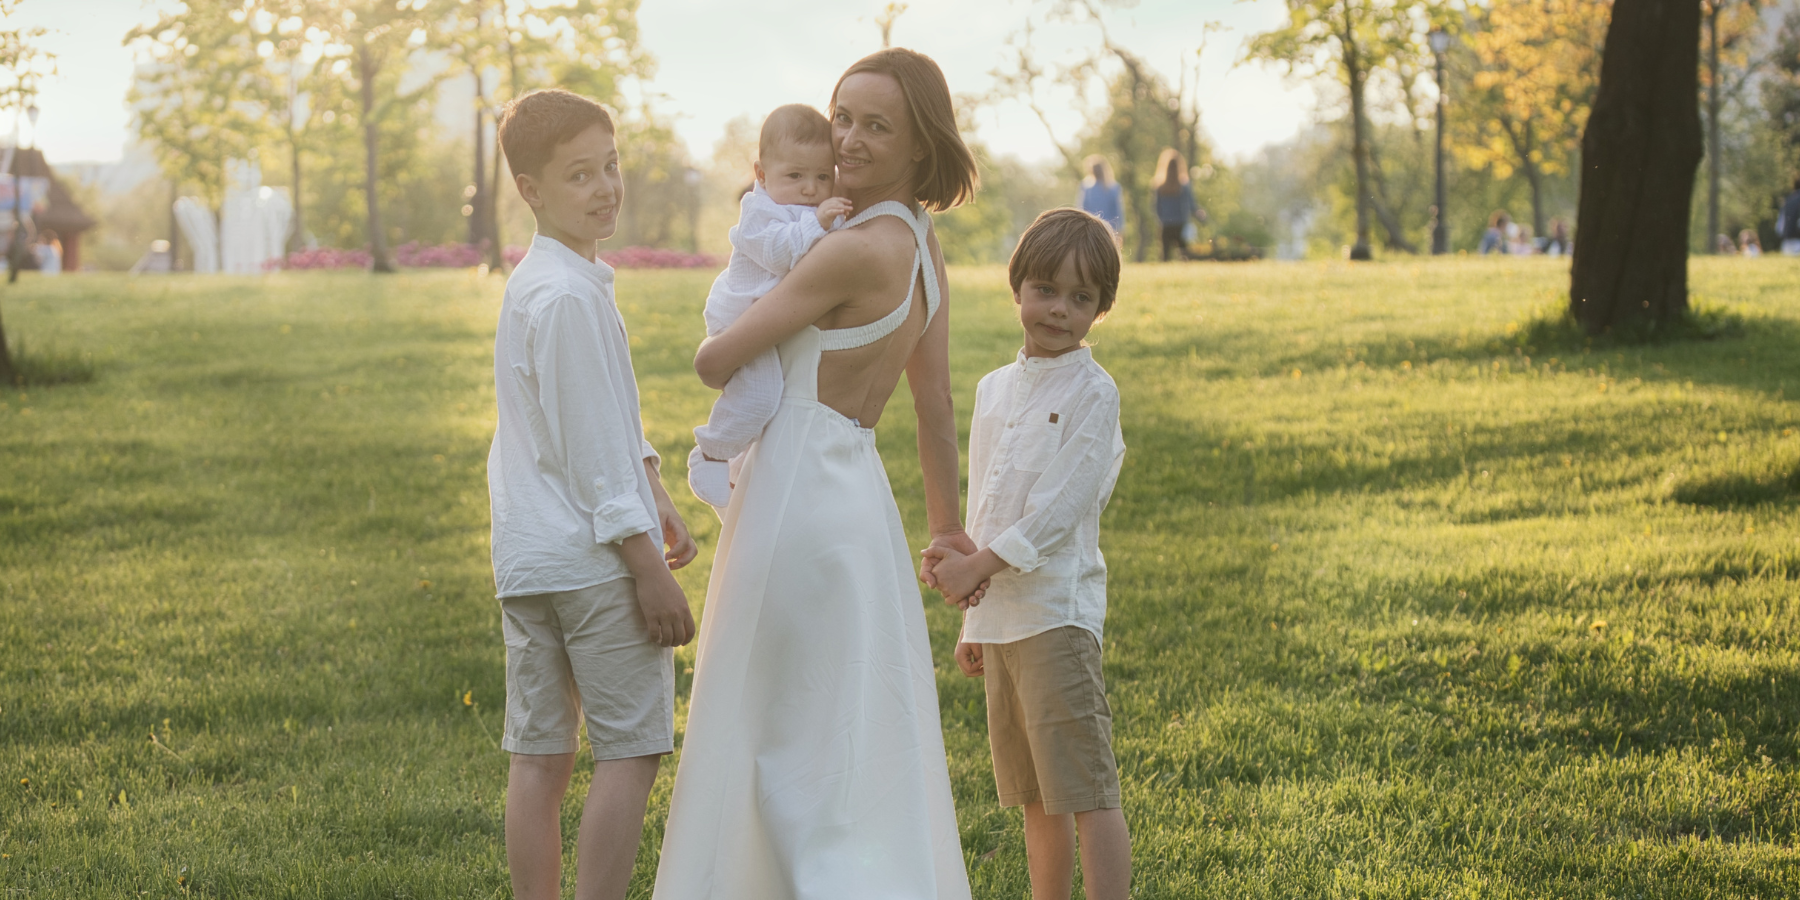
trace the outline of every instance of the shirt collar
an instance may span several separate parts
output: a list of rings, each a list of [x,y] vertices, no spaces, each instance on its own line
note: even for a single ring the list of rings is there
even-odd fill
[[[1017,361],[1026,372],[1033,372],[1054,369],[1076,364],[1091,359],[1091,347],[1084,346],[1055,357],[1027,357],[1022,348],[1018,354]]]
[[[603,287],[612,285],[614,278],[614,270],[604,262],[598,260],[591,262],[560,241],[540,234],[535,234],[532,243],[532,251],[545,253],[553,260],[564,266],[574,269],[590,278]]]

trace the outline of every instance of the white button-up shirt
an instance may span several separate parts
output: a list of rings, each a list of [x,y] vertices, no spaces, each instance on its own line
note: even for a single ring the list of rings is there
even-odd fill
[[[494,345],[498,424],[488,463],[492,520],[492,559],[499,598],[578,589],[629,575],[616,545],[625,538],[660,528],[644,461],[660,459],[644,437],[627,335],[614,299],[613,270],[603,263],[591,262],[556,240],[539,235],[507,282]]]
[[[1106,608],[1106,568],[1098,544],[1100,514],[1111,496],[1126,451],[1119,425],[1119,395],[1115,383],[1083,347],[1053,358],[1025,358],[986,375],[978,385],[970,440],[969,533],[976,545],[991,550],[1012,567],[994,576],[984,599],[966,612],[962,641],[1006,644],[1065,625],[1081,626],[1101,638]]]

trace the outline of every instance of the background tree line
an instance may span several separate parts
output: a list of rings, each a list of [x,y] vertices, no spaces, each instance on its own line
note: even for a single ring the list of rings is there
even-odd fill
[[[655,63],[639,44],[635,0],[568,0],[556,5],[510,0],[192,0],[182,8],[124,38],[146,52],[129,99],[139,136],[152,148],[167,180],[159,189],[196,196],[216,210],[224,198],[226,162],[243,158],[260,164],[265,184],[290,188],[297,212],[291,250],[310,244],[370,248],[376,269],[390,268],[389,252],[397,243],[465,241],[489,246],[495,264],[504,243],[524,243],[530,235],[530,217],[511,197],[493,118],[506,99],[536,88],[559,85],[594,97],[621,111],[619,135],[628,189],[638,198],[620,225],[627,243],[665,244],[677,240],[692,221],[682,214],[694,189],[684,148],[654,111],[629,103],[627,85],[651,77]],[[461,81],[468,125],[460,133],[444,128],[434,113],[450,81]]]
[[[958,262],[1003,261],[1022,228],[1045,207],[1072,203],[1087,154],[1105,155],[1126,191],[1126,252],[1143,260],[1158,232],[1149,192],[1156,155],[1165,145],[1183,152],[1207,220],[1200,239],[1294,255],[1422,252],[1434,226],[1433,137],[1440,89],[1445,99],[1450,172],[1447,219],[1453,250],[1474,250],[1492,212],[1501,209],[1542,237],[1557,218],[1573,224],[1581,134],[1594,95],[1612,0],[1284,0],[1289,17],[1281,27],[1246,38],[1237,65],[1274,65],[1319,92],[1317,121],[1295,137],[1243,159],[1220,159],[1206,133],[1200,58],[1218,51],[1219,29],[1204,28],[1179,60],[1151,61],[1115,41],[1106,26],[1117,0],[1037,0],[1005,49],[988,92],[959,98],[968,135],[980,109],[1014,101],[1036,111],[1058,155],[1045,164],[996,157],[976,140],[985,189],[972,205],[939,217],[947,252]],[[661,111],[626,99],[654,75],[654,62],[639,46],[635,18],[639,0],[570,0],[549,8],[522,0],[198,0],[126,38],[147,51],[132,98],[140,134],[154,150],[170,183],[218,208],[227,159],[257,160],[267,183],[292,189],[300,222],[293,243],[370,248],[381,267],[388,247],[407,240],[486,242],[496,264],[501,245],[525,241],[532,222],[505,184],[491,116],[504,99],[538,86],[565,85],[623,108],[620,135],[630,195],[621,242],[722,253],[739,192],[746,184],[756,122],[732,122],[707,163],[692,160]],[[1709,156],[1695,194],[1692,246],[1709,250],[1713,234],[1753,230],[1770,243],[1777,200],[1800,168],[1800,5],[1774,0],[1705,0],[1700,98]],[[1092,34],[1086,53],[1049,59],[1033,45],[1032,30],[1046,22],[1074,23]],[[433,114],[443,84],[469,84],[466,127],[447,131]],[[1073,102],[1085,124],[1069,135],[1052,129],[1047,105]],[[1428,36],[1435,29],[1450,37],[1440,87]],[[879,22],[886,35],[903,6]]]

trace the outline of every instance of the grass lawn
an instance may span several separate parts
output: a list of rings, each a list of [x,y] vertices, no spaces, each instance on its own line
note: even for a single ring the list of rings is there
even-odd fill
[[[1696,259],[1695,294],[1743,316],[1740,336],[1647,347],[1530,346],[1526,319],[1557,301],[1567,270],[1551,260],[1128,266],[1117,310],[1094,334],[1097,356],[1122,387],[1128,458],[1103,526],[1112,579],[1106,657],[1127,815],[1136,838],[1136,897],[1795,897],[1800,890],[1800,413],[1787,391],[1800,392],[1800,262]],[[0,392],[0,884],[8,897],[503,897],[503,652],[487,554],[485,457],[493,423],[491,340],[501,280],[466,273],[294,274],[257,279],[87,276],[27,281],[0,293],[7,331],[30,347],[93,352],[92,384]],[[718,524],[685,490],[682,461],[710,399],[688,367],[710,272],[623,272],[619,281],[650,434],[704,551],[681,578],[699,609]],[[976,897],[1018,900],[1028,893],[1019,815],[995,806],[981,690],[950,663],[957,618],[928,597],[956,799]],[[1001,269],[953,269],[954,375],[964,426],[977,377],[1012,358],[1018,340]],[[882,421],[880,440],[916,550],[925,525],[905,392]],[[648,897],[674,765],[662,768],[632,896]],[[579,790],[564,808],[570,840],[579,810]]]

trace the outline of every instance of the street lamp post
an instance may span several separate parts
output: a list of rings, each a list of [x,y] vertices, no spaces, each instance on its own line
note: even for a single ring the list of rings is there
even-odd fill
[[[1432,254],[1437,255],[1449,253],[1449,233],[1447,221],[1447,191],[1445,167],[1445,137],[1446,99],[1444,65],[1444,56],[1449,47],[1450,37],[1445,31],[1433,30],[1428,38],[1435,60],[1435,77],[1437,92],[1435,151],[1435,195],[1436,213],[1432,239]]]

